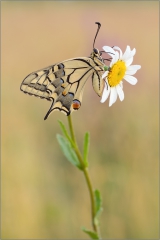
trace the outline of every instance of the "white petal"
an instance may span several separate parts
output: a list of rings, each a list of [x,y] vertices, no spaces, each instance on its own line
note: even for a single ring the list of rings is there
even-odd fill
[[[123,59],[123,60],[127,61],[128,60],[134,56],[136,52],[136,51],[135,47],[131,52],[131,49],[129,53],[128,51],[128,55],[122,57]]]
[[[124,99],[124,93],[122,87],[119,85],[116,86],[117,91],[120,101],[123,101]]]
[[[114,63],[116,63],[118,61],[119,57],[119,53],[116,51],[114,56],[110,64],[110,67],[112,67]]]
[[[103,103],[106,101],[109,95],[110,91],[110,86],[106,84],[108,83],[105,82],[105,86],[103,92],[102,97],[100,102]]]
[[[136,52],[136,51],[135,47],[131,52],[131,56],[134,56]]]
[[[116,51],[115,53],[115,57],[116,61],[119,60],[119,52]]]
[[[103,75],[102,74],[102,79],[106,77],[108,75],[108,71],[105,71]]]
[[[135,47],[131,52],[130,50],[130,53],[128,57],[129,58],[134,56],[136,52],[136,51]],[[126,59],[127,61],[127,58]]]
[[[109,103],[109,108],[114,102],[115,104],[115,102],[117,99],[117,92],[115,87],[112,87],[111,90],[110,98]]]
[[[131,65],[130,67],[129,65],[126,71],[126,74],[129,75],[134,75],[137,71],[138,70],[142,67],[139,65]]]
[[[114,49],[108,46],[104,46],[103,49],[103,50],[109,54],[109,55],[113,57],[115,55],[115,51],[113,50]]]
[[[118,46],[114,46],[113,49],[119,50],[120,53],[119,56],[120,54],[119,59],[123,58],[122,57],[122,51]]]
[[[119,85],[123,90],[123,82],[122,80],[119,84]]]
[[[138,71],[136,70],[127,70],[125,73],[128,75],[133,75]]]
[[[131,65],[133,61],[133,57],[132,57],[127,60],[125,60],[125,64],[127,68],[129,66]]]
[[[138,70],[142,67],[139,65],[132,65],[128,67],[127,70]]]
[[[131,51],[129,46],[127,46],[125,51],[122,57],[122,61],[123,60],[127,59],[130,55],[130,53]]]
[[[115,58],[114,57],[110,63],[110,67],[112,67],[115,62]]]
[[[135,85],[137,82],[137,78],[136,78],[132,76],[126,75],[125,74],[124,79],[132,85]]]

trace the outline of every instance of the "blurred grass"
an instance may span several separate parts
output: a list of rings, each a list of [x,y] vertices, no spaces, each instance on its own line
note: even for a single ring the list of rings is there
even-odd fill
[[[138,51],[133,64],[139,64],[143,67],[136,75],[139,83],[134,87],[124,82],[125,99],[123,103],[117,101],[112,108],[108,108],[108,103],[100,104],[99,99],[94,92],[89,79],[85,89],[82,106],[80,110],[72,115],[78,141],[81,147],[84,133],[89,130],[91,137],[91,147],[89,155],[90,163],[90,172],[95,188],[100,189],[103,197],[104,212],[101,217],[102,238],[131,239],[153,239],[158,238],[158,228],[159,222],[158,213],[158,93],[159,61],[158,57],[159,49],[158,2],[147,1],[95,2],[59,2],[41,1],[26,2],[10,1],[1,3],[2,23],[2,75],[2,167],[2,238],[15,239],[51,238],[56,239],[68,238],[75,239],[86,238],[79,228],[83,225],[90,229],[90,206],[88,193],[82,175],[68,163],[61,152],[55,137],[60,130],[57,120],[59,119],[67,124],[66,117],[61,113],[56,112],[45,122],[43,118],[49,107],[49,102],[22,94],[19,90],[19,86],[26,75],[33,71],[66,59],[79,56],[88,56],[92,50],[92,45],[96,29],[95,21],[101,22],[102,26],[95,46],[100,49],[105,45],[119,45],[124,51],[127,44]]]

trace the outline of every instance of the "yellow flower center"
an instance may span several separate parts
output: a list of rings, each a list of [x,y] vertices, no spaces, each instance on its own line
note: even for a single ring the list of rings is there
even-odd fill
[[[121,61],[123,60],[118,60],[111,68],[109,71],[107,78],[108,78],[108,82],[111,88],[112,87],[113,87],[119,84],[119,83],[123,78],[125,74],[126,70],[126,67],[125,62]]]

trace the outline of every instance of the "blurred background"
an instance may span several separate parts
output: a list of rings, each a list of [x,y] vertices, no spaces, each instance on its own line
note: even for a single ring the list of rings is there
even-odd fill
[[[55,111],[45,122],[43,119],[50,106],[50,102],[23,94],[19,89],[22,81],[29,73],[63,60],[74,57],[89,56],[92,50],[92,46],[97,27],[94,22],[99,21],[102,25],[96,41],[95,47],[101,50],[104,45],[117,45],[124,51],[127,45],[137,49],[133,64],[138,64],[143,67],[135,75],[138,79],[137,85],[133,86],[124,81],[125,98],[123,102],[118,101],[109,109],[107,100],[103,105],[93,89],[90,78],[85,88],[82,106],[78,112],[72,114],[77,140],[82,150],[83,135],[86,131],[90,131],[91,139],[89,157],[90,167],[89,169],[94,188],[98,188],[102,193],[104,210],[101,216],[101,227],[102,237],[106,239],[157,239],[159,222],[158,215],[158,111],[159,47],[158,2],[154,1],[59,1],[1,1],[2,59],[1,75],[2,99],[2,239],[84,239],[88,237],[80,230],[81,225],[91,229],[89,196],[83,174],[71,165],[64,157],[56,140],[56,134],[61,132],[57,120],[61,120],[67,126],[67,117],[61,113]]]

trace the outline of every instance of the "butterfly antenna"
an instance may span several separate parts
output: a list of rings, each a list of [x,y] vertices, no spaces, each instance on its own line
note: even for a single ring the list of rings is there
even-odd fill
[[[98,24],[98,28],[94,39],[93,46],[93,50],[94,48],[94,46],[96,38],[100,29],[101,25],[99,22],[95,22],[95,24]]]

